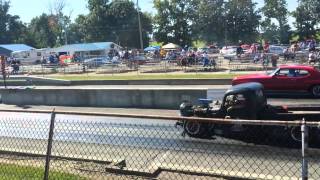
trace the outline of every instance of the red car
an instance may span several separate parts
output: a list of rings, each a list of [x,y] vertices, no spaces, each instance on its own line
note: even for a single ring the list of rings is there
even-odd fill
[[[250,82],[258,82],[264,85],[266,91],[306,91],[311,93],[315,97],[320,97],[320,71],[314,67],[301,65],[290,65],[288,66],[282,66],[274,71],[270,73],[258,74],[239,76],[233,79],[232,85],[235,85]]]

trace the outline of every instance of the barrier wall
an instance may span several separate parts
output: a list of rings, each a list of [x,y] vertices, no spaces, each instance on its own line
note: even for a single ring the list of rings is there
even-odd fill
[[[93,107],[103,107],[126,108],[139,108],[172,109],[178,109],[178,108],[182,101],[190,101],[195,103],[198,98],[203,98],[207,97],[207,89],[135,89],[2,89],[0,91],[2,103],[14,105],[36,105],[59,106]]]

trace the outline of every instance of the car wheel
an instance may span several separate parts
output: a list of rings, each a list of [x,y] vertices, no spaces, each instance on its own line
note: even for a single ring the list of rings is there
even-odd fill
[[[312,87],[311,90],[311,94],[315,97],[320,97],[320,85],[316,85]]]
[[[205,129],[206,129],[204,124],[199,122],[191,121],[185,121],[184,125],[184,129],[187,134],[191,137],[200,138],[204,136],[206,132],[205,133]]]

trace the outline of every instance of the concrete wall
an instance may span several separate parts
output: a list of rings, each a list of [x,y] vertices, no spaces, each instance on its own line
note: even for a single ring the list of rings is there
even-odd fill
[[[16,105],[41,105],[56,106],[101,107],[128,108],[148,108],[171,109],[177,109],[182,101],[186,100],[196,102],[198,98],[205,98],[207,95],[207,89],[185,90],[178,90],[166,89],[168,90],[140,89],[133,90],[127,89],[84,89],[86,90],[73,89],[6,89],[0,90],[2,103]]]
[[[60,86],[69,86],[92,85],[231,85],[231,79],[181,79],[159,80],[95,80],[73,81],[54,79],[38,77],[23,77],[25,78],[19,77],[19,79],[14,79],[14,77],[10,77],[10,79],[8,79],[7,85],[10,86],[26,86],[30,85],[45,86],[53,86],[51,85]],[[0,76],[0,86],[3,86],[3,83]],[[17,81],[10,81],[12,80],[19,80]]]

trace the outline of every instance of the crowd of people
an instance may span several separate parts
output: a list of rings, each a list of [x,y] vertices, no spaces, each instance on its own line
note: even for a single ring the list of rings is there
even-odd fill
[[[309,64],[315,64],[320,62],[320,50],[317,46],[317,41],[313,38],[307,39],[306,37],[304,40],[292,42],[290,45],[270,45],[268,41],[261,43],[255,43],[249,44],[239,43],[238,46],[225,46],[224,49],[232,48],[236,48],[234,57],[240,59],[246,59],[254,63],[262,63],[262,65],[267,66],[271,61],[272,65],[276,68],[279,55],[283,55],[285,60],[294,59],[297,53],[303,53],[304,55],[308,55],[308,60]],[[201,65],[204,67],[216,67],[217,64],[214,56],[209,55],[208,48],[185,48],[171,49],[157,49],[151,52],[142,52],[137,49],[130,50],[126,48],[120,51],[110,52],[107,55],[112,62],[115,61],[119,62],[124,61],[135,62],[135,60],[140,60],[139,57],[144,57],[146,61],[145,54],[152,59],[158,59],[176,63],[181,66]],[[40,64],[60,64],[65,59],[74,62],[82,62],[82,58],[78,57],[76,54],[71,56],[51,53],[48,57],[41,57]],[[19,61],[12,57],[8,58],[7,65],[12,69],[10,74],[18,74],[21,64]],[[282,54],[271,52],[270,48],[274,46],[283,48]]]

